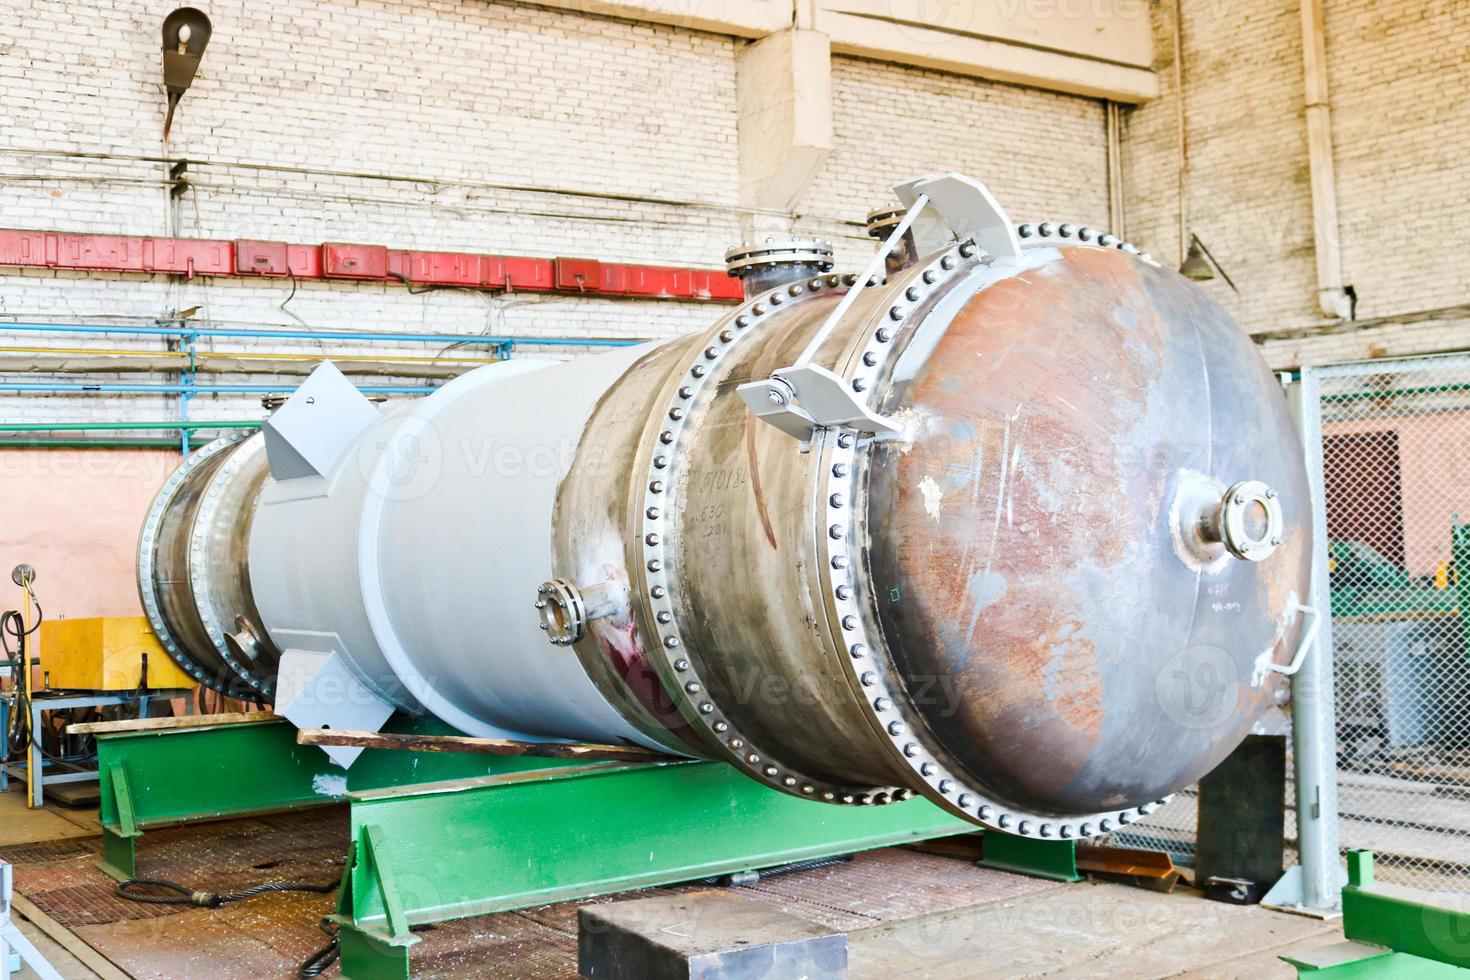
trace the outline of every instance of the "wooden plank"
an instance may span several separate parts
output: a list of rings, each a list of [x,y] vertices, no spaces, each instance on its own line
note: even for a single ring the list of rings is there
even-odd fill
[[[103,980],[131,980],[131,976],[123,971],[79,937],[19,893],[12,896],[12,909],[76,959]]]
[[[68,726],[66,730],[69,735],[103,735],[145,731],[155,731],[274,721],[279,717],[272,711],[252,711],[215,714],[135,719],[114,721],[77,723]]]
[[[333,729],[303,729],[297,732],[297,743],[303,745],[355,747],[405,751],[450,752],[510,756],[525,756],[590,761],[656,762],[669,760],[675,757],[638,747],[585,743],[534,742],[504,739],[486,739],[463,736],[438,736],[395,734]]]
[[[978,861],[983,857],[982,833],[971,833],[940,838],[904,845],[908,850],[963,860]]]

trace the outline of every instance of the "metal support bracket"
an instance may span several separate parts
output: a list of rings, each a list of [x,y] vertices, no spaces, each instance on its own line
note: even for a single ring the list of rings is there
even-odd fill
[[[113,763],[99,770],[101,794],[105,800],[103,811],[110,811],[111,819],[102,820],[103,838],[103,872],[120,881],[136,877],[136,839],[142,835],[137,823],[133,801],[125,767],[120,763]]]
[[[1016,258],[1021,255],[1020,241],[1012,221],[984,184],[964,174],[950,173],[925,175],[896,185],[894,189],[900,201],[911,208],[919,198],[928,198],[931,209],[914,223],[913,232],[916,248],[920,256],[944,247],[954,240],[973,239],[980,248],[997,260]]]
[[[907,209],[851,288],[819,328],[793,364],[773,371],[767,379],[744,383],[736,389],[753,415],[797,439],[806,450],[816,429],[849,428],[881,437],[901,432],[901,424],[868,408],[865,398],[835,371],[812,362],[821,347],[869,285],[880,281],[887,259],[912,230],[920,255],[945,247],[957,239],[971,238],[993,258],[1011,258],[1021,255],[1019,240],[1009,218],[983,184],[959,173],[923,175],[895,186],[895,191]]]
[[[377,825],[361,826],[357,839],[350,842],[334,915],[330,918],[339,926],[339,944],[343,976],[373,978],[377,980],[406,980],[410,977],[409,947],[421,941],[410,932],[394,870],[388,860],[382,831]],[[386,914],[386,930],[364,930],[357,925],[353,912],[360,904],[358,890],[369,891]]]
[[[1044,840],[1014,835],[986,829],[982,837],[983,858],[978,862],[981,866],[1031,876],[1066,882],[1077,882],[1084,879],[1077,869],[1076,840]]]
[[[373,883],[384,914],[387,930],[387,939],[394,944],[418,942],[410,934],[406,915],[397,885],[397,880],[383,844],[383,831],[376,824],[365,824],[360,830],[358,857],[362,860],[358,868],[362,878]]]
[[[812,363],[821,346],[870,283],[875,282],[888,257],[898,246],[930,199],[921,194],[912,203],[857,280],[816,332],[793,364],[776,370],[766,380],[748,382],[739,386],[737,392],[756,416],[797,439],[807,448],[816,429],[849,426],[865,432],[895,433],[901,430],[898,424],[872,411],[844,379],[829,369]]]

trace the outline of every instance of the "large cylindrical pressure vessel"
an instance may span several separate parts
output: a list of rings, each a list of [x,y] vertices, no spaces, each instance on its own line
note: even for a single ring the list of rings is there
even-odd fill
[[[879,279],[807,274],[756,295],[701,333],[569,363],[514,361],[468,373],[427,398],[377,412],[324,368],[254,437],[224,441],[195,456],[158,499],[140,548],[140,584],[153,624],[182,663],[226,689],[252,684],[299,724],[378,725],[392,710],[427,711],[469,734],[620,742],[726,761],[776,790],[839,804],[880,804],[919,794],[976,823],[1033,836],[1087,837],[1129,821],[1218,764],[1284,694],[1282,672],[1303,633],[1310,549],[1307,486],[1300,447],[1278,384],[1233,320],[1199,288],[1108,234],[1047,222],[938,242],[925,232],[926,254],[878,266]],[[354,692],[343,709],[308,696],[324,677]],[[812,365],[831,388],[781,386]],[[191,551],[175,543],[188,537],[217,544]]]

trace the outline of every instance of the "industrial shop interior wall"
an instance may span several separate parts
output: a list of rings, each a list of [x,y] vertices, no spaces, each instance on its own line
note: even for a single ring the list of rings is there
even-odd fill
[[[0,85],[0,226],[66,232],[310,242],[336,241],[501,254],[594,256],[601,260],[719,268],[724,249],[742,238],[735,68],[743,39],[502,2],[322,4],[283,16],[260,4],[213,3],[211,44],[164,147],[157,30],[166,5],[24,1],[23,15],[0,27],[0,78],[21,83]],[[857,266],[874,247],[861,226],[867,210],[892,198],[884,175],[962,165],[990,181],[1017,219],[1056,217],[1106,224],[1105,110],[1097,100],[840,57],[832,70],[835,149],[798,208],[797,230],[833,239],[842,268]],[[0,321],[149,325],[197,307],[190,322],[216,326],[565,337],[569,326],[590,337],[649,339],[703,328],[718,312],[709,303],[588,298],[298,280],[249,281],[0,268]],[[0,449],[14,491],[30,498],[44,537],[7,541],[0,562],[30,561],[45,571],[60,605],[91,614],[135,612],[137,602],[125,575],[94,576],[92,568],[126,568],[143,502],[168,472],[163,451]],[[0,416],[11,422],[169,419],[179,412],[173,394],[26,394],[0,394]],[[446,344],[330,344],[201,339],[201,349],[322,356],[444,357]],[[75,520],[77,490],[65,474],[81,467],[105,470],[136,508]],[[9,334],[4,346],[158,350],[159,337]],[[189,410],[196,419],[260,418],[258,396],[195,396]],[[167,375],[27,375],[28,352],[0,353],[11,380],[167,381]],[[188,192],[171,196],[164,155],[188,159]],[[78,49],[64,58],[35,47],[43,37],[77,38]],[[523,345],[515,356],[566,356],[593,349]],[[402,377],[373,379],[384,384],[423,385],[407,366]],[[92,556],[91,570],[65,559],[77,549]],[[274,379],[241,375],[210,380],[249,383]],[[446,352],[483,358],[483,348]]]
[[[1171,0],[1157,5],[1154,29],[1160,97],[1128,113],[1125,132],[1128,236],[1173,265],[1184,260],[1190,234],[1197,235],[1236,285],[1238,293],[1219,276],[1203,285],[1260,341],[1269,364],[1276,368],[1464,349],[1470,344],[1470,265],[1461,249],[1435,245],[1456,240],[1470,219],[1470,199],[1464,192],[1470,165],[1461,150],[1470,136],[1470,105],[1447,94],[1470,79],[1470,11],[1462,2],[1387,3],[1370,0],[1330,0],[1321,6],[1332,175],[1342,282],[1356,297],[1348,318],[1325,317],[1318,305],[1312,169],[1307,132],[1302,4],[1296,2],[1220,3],[1209,0]],[[1182,58],[1175,66],[1176,27]]]
[[[839,268],[855,268],[874,247],[861,226],[866,210],[889,199],[888,175],[954,167],[983,178],[1017,220],[1065,220],[1112,228],[1171,266],[1196,235],[1224,273],[1203,284],[1257,337],[1274,368],[1466,347],[1467,261],[1454,243],[1470,212],[1463,193],[1470,106],[1442,95],[1448,77],[1470,72],[1470,21],[1463,4],[1328,3],[1323,21],[1342,278],[1354,295],[1352,319],[1326,318],[1319,309],[1312,182],[1306,131],[1300,4],[1176,0],[1149,5],[1157,97],[1110,105],[1094,96],[833,51],[823,105],[831,121],[830,149],[784,210],[749,206],[740,161],[766,134],[742,121],[740,66],[758,40],[742,36],[493,0],[316,4],[290,11],[232,0],[208,4],[213,38],[164,144],[157,28],[170,3],[24,0],[0,32],[0,227],[39,231],[313,243],[338,242],[719,269],[724,248],[773,224],[833,240]],[[519,339],[510,356],[580,356],[604,341],[671,336],[709,324],[718,303],[404,286],[398,283],[123,274],[0,266],[0,322],[71,325],[184,325]],[[177,433],[132,430],[94,433],[4,431],[0,456],[10,493],[24,497],[43,535],[8,534],[0,564],[29,560],[44,571],[60,604],[91,614],[136,612],[127,577],[94,571],[127,568],[140,504],[167,473],[170,449],[21,448],[18,441],[178,441]],[[84,374],[54,370],[101,350],[180,354],[178,337],[5,331],[0,422],[23,425],[178,419],[177,391],[15,391],[16,386],[169,385],[177,373],[128,371],[124,356]],[[199,384],[287,386],[317,357],[391,359],[375,382],[399,397],[504,351],[437,340],[335,341],[307,338],[200,338],[200,353],[292,356],[256,371],[248,357]],[[189,418],[248,422],[264,414],[257,393],[190,396]],[[551,333],[584,346],[536,346]],[[1116,16],[1139,18],[1142,7],[1122,4]],[[1109,153],[1110,111],[1119,152]]]

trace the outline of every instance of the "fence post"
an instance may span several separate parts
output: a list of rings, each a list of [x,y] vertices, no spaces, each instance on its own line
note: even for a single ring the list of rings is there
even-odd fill
[[[1303,367],[1299,382],[1283,376],[1288,399],[1302,438],[1311,500],[1313,547],[1311,585],[1307,604],[1318,610],[1320,625],[1314,649],[1309,653],[1300,671],[1292,677],[1292,737],[1298,836],[1299,861],[1263,899],[1262,905],[1289,911],[1326,917],[1340,914],[1343,874],[1339,857],[1337,790],[1336,729],[1328,542],[1323,471],[1320,392],[1317,377],[1311,368]]]

